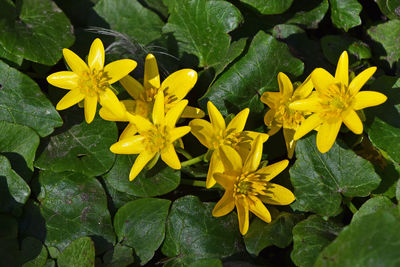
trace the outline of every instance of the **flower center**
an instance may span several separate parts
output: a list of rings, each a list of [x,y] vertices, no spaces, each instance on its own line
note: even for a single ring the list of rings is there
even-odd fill
[[[350,107],[352,102],[352,98],[349,92],[348,87],[341,83],[339,84],[331,84],[326,92],[321,95],[323,109],[325,110],[328,117],[339,117],[343,111]]]
[[[266,195],[267,191],[268,182],[265,179],[265,175],[261,174],[253,173],[243,173],[237,177],[237,181],[234,185],[234,196],[238,196],[242,195],[251,196]]]
[[[158,93],[159,89],[160,88],[152,88],[154,87],[146,89],[141,93],[139,97],[139,99],[145,102],[154,102],[155,98],[155,95]]]
[[[81,93],[87,96],[91,96],[92,97],[98,95],[98,93],[102,92],[109,86],[109,82],[107,82],[111,79],[108,75],[104,70],[99,70],[93,69],[83,73],[80,77],[79,86],[80,84],[80,89]]]
[[[296,129],[297,129],[300,124],[304,121],[304,112],[294,110],[289,108],[289,104],[294,101],[299,100],[297,99],[291,98],[288,100],[281,100],[274,116],[275,121],[282,125],[283,124],[285,128]],[[272,126],[272,120],[269,124],[268,126]]]
[[[146,145],[145,143],[146,150],[152,153],[155,153],[160,151],[164,148],[170,143],[169,140],[169,133],[168,135],[169,130],[168,127],[164,126],[156,125],[157,126],[152,129],[141,133],[141,135],[145,136],[146,140]]]

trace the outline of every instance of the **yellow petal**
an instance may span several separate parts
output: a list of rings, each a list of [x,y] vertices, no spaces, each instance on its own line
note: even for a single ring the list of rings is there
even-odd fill
[[[153,124],[160,124],[164,123],[164,95],[162,91],[159,91],[155,97],[155,100],[153,108],[152,115]]]
[[[216,182],[215,178],[215,174],[218,173],[222,173],[224,169],[220,158],[218,152],[219,151],[214,151],[212,154],[209,167],[207,174],[206,181],[206,188],[208,189],[214,186]]]
[[[252,172],[256,171],[260,163],[262,155],[263,148],[263,144],[261,136],[257,136],[252,145],[252,147],[244,163],[242,170],[244,172]]]
[[[307,97],[311,94],[314,87],[314,86],[311,79],[311,73],[306,79],[300,86],[296,88],[293,94],[293,97],[295,97],[298,99],[303,99]]]
[[[343,122],[353,133],[357,134],[361,134],[363,131],[363,125],[359,117],[356,112],[352,109],[348,109],[341,114]]]
[[[100,115],[102,119],[110,121],[129,121],[129,117],[126,115],[129,113],[125,112],[124,111],[124,116],[118,116],[113,112],[109,109],[105,107],[101,107],[99,114]],[[124,104],[121,102],[120,101],[121,108],[124,109]]]
[[[209,149],[213,149],[214,134],[214,130],[210,122],[207,121],[202,119],[195,119],[191,121],[190,121],[189,125],[191,128],[191,133],[198,139],[200,143]]]
[[[174,96],[175,101],[178,101],[184,98],[194,86],[197,80],[197,72],[191,69],[183,69],[175,72],[170,75],[163,81],[161,85],[161,89],[166,92],[166,95]]]
[[[68,108],[76,104],[81,101],[85,98],[85,95],[81,93],[79,89],[75,89],[68,92],[58,103],[56,107],[57,110],[63,110]]]
[[[280,92],[284,98],[285,99],[292,97],[293,91],[293,87],[292,83],[286,74],[279,72],[278,75],[278,80],[279,88]]]
[[[320,68],[316,68],[312,73],[311,76],[312,82],[314,86],[319,93],[326,93],[331,85],[332,84],[337,83],[337,82],[333,76],[328,72],[324,69]]]
[[[213,176],[214,178],[217,182],[219,184],[227,191],[232,191],[234,187],[234,185],[236,181],[236,177],[231,175],[223,174],[225,173],[215,172]]]
[[[186,107],[183,112],[181,116],[183,118],[201,118],[205,116],[205,115],[204,111],[198,108],[190,106],[186,106]]]
[[[118,81],[129,74],[137,65],[136,61],[129,59],[121,59],[123,60],[118,60],[110,63],[108,64],[104,67],[104,71],[108,76],[111,79],[107,82],[110,84],[114,83],[114,82]]]
[[[224,131],[226,127],[226,125],[224,119],[221,114],[211,101],[208,101],[207,106],[208,112],[209,118],[210,116],[210,121],[214,128],[216,128],[216,130],[219,130]]]
[[[217,203],[214,208],[212,212],[212,215],[215,217],[220,217],[225,215],[229,213],[234,209],[235,205],[233,196],[233,192],[234,191],[230,190],[225,192],[223,196]]]
[[[268,125],[269,132],[268,130],[268,135],[272,136],[273,135],[277,133],[281,128],[282,127],[282,123],[280,123],[276,120],[275,119],[276,110],[275,109],[271,109],[267,111],[264,117],[264,122],[267,127]]]
[[[169,133],[170,137],[170,142],[173,142],[178,139],[184,136],[185,135],[190,132],[191,128],[190,126],[182,126],[180,127],[179,127],[171,129]]]
[[[375,67],[371,67],[363,71],[354,78],[351,82],[349,86],[349,91],[351,95],[354,95],[359,92],[359,91],[362,87],[372,76],[375,72],[377,68]]]
[[[264,92],[260,99],[263,103],[267,105],[271,108],[275,108],[275,107],[279,106],[280,101],[282,97],[281,93],[279,92]]]
[[[272,183],[268,183],[267,187],[265,191],[267,192],[265,196],[260,197],[264,203],[276,205],[288,205],[292,203],[295,199],[295,197],[292,192],[288,189],[284,187],[277,184]]]
[[[297,129],[295,134],[293,138],[294,140],[298,140],[299,139],[314,129],[320,125],[323,121],[319,115],[317,114],[313,114],[305,120],[302,123]]]
[[[110,151],[116,154],[138,154],[144,151],[145,151],[145,144],[144,146],[145,137],[140,135],[134,135],[136,136],[132,136],[121,139],[116,143],[115,143],[110,147]]]
[[[129,75],[128,75],[119,80],[119,81],[124,88],[135,100],[140,99],[141,95],[145,90],[143,86],[135,79]]]
[[[124,129],[119,138],[119,140],[121,140],[134,136],[137,132],[137,128],[135,124],[131,123],[129,123],[125,129]]]
[[[95,69],[99,70],[103,69],[105,59],[105,55],[104,48],[103,44],[99,38],[96,38],[91,45],[88,57],[88,62],[90,69]]]
[[[232,134],[231,133],[239,132],[243,131],[244,128],[250,111],[247,107],[240,112],[231,120],[226,129],[226,133]]]
[[[283,131],[285,142],[288,154],[288,158],[291,159],[293,156],[295,148],[296,142],[293,138],[296,131],[292,129],[288,129],[284,128]]]
[[[104,91],[99,94],[100,104],[114,114],[117,118],[121,118],[122,121],[125,116],[126,110],[112,90],[108,88],[107,87]]]
[[[174,147],[173,144],[171,144],[167,146],[161,151],[161,157],[164,162],[169,166],[174,169],[179,169],[181,168],[181,164],[178,157]]]
[[[318,150],[322,153],[325,153],[330,150],[334,143],[340,129],[340,127],[342,123],[342,120],[343,119],[340,118],[327,122],[322,123],[318,131],[317,138],[317,146]]]
[[[98,102],[97,96],[92,97],[86,96],[84,102],[84,109],[85,119],[88,124],[92,122],[95,116],[97,108],[97,100]]]
[[[344,51],[339,58],[336,70],[335,75],[336,80],[347,86],[348,86],[349,75],[348,71],[348,67],[349,63],[348,60],[348,56],[347,51]]]
[[[250,196],[250,200],[248,201],[249,205],[249,210],[262,220],[267,223],[270,223],[271,221],[271,214],[262,202],[261,200],[254,196]]]
[[[320,98],[319,98],[315,96],[311,96],[311,97],[304,99],[295,101],[289,104],[289,108],[294,110],[303,111],[316,112],[320,110],[321,110]]]
[[[165,122],[166,126],[170,127],[174,127],[177,121],[180,117],[188,102],[187,100],[182,100],[176,104],[169,110],[168,111],[165,116]]]
[[[85,72],[88,72],[89,70],[88,66],[87,65],[80,57],[70,50],[66,48],[64,48],[63,51],[63,55],[65,59],[65,60],[72,71],[79,75]]]
[[[261,136],[261,139],[263,143],[267,141],[269,137],[269,135],[264,133],[262,133],[251,131],[244,131],[245,135],[246,135],[252,139],[254,140],[258,137],[256,136]]]
[[[236,150],[231,147],[222,144],[218,150],[219,156],[221,160],[224,167],[225,173],[237,172],[241,172],[243,165],[242,160],[240,156]]]
[[[138,157],[136,159],[132,167],[130,172],[129,179],[131,182],[134,178],[138,177],[137,176],[142,170],[147,163],[153,158],[156,153],[151,153],[145,151],[141,153],[140,153]]]
[[[353,108],[356,110],[360,110],[369,107],[379,105],[383,103],[387,100],[387,97],[383,94],[378,92],[372,91],[361,91],[354,96],[354,104]]]
[[[130,122],[136,125],[137,129],[141,132],[151,130],[155,130],[155,128],[153,124],[150,121],[143,117],[138,115],[133,115],[131,116],[130,117]]]
[[[258,174],[263,174],[265,177],[265,181],[269,181],[276,177],[279,174],[288,166],[289,162],[288,160],[283,160],[278,162],[267,166],[262,168],[255,172]]]
[[[156,59],[153,54],[148,54],[146,57],[145,61],[144,76],[144,86],[146,89],[155,88],[160,88],[160,79],[158,67]]]
[[[60,88],[67,89],[74,89],[78,87],[79,80],[79,76],[75,73],[71,71],[62,71],[51,74],[47,77],[47,81],[52,85]]]
[[[249,213],[248,204],[246,199],[240,198],[235,201],[235,203],[237,211],[239,223],[239,228],[242,235],[244,235],[247,233],[249,226]]]

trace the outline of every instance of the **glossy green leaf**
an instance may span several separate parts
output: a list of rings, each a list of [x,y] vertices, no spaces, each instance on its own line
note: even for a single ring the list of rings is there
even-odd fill
[[[23,60],[23,57],[19,56],[17,56],[9,52],[7,52],[0,44],[0,58],[10,61],[18,65],[21,65]]]
[[[26,75],[0,61],[0,120],[17,123],[31,127],[41,136],[46,136],[53,132],[54,128],[62,125],[62,121],[54,107],[51,103],[41,91],[37,84]]]
[[[50,171],[44,171],[40,173],[39,180],[41,186],[39,198],[41,213],[45,220],[46,224],[46,245],[55,247],[62,251],[69,243],[78,238],[84,236],[90,236],[95,243],[97,253],[101,253],[110,248],[115,241],[115,237],[112,226],[110,215],[107,208],[107,200],[106,195],[101,185],[95,178],[72,172],[55,173]]]
[[[70,266],[79,267],[94,267],[95,259],[95,248],[92,240],[88,237],[82,237],[75,240],[70,243],[64,250],[57,259],[57,263],[59,267],[72,267]]]
[[[328,0],[301,0],[303,1],[296,0],[293,5],[292,8],[297,11],[286,23],[303,25],[309,28],[317,28],[320,21],[324,18],[327,11],[328,11],[329,5]]]
[[[350,56],[350,63],[355,60],[366,59],[371,58],[371,51],[368,45],[361,41],[349,36],[337,35],[326,35],[321,38],[321,46],[323,53],[326,58],[331,64],[336,65],[340,56],[345,50],[349,52]]]
[[[378,4],[379,8],[383,14],[384,14],[390,19],[400,19],[400,0],[376,0],[375,2]]]
[[[19,250],[18,231],[18,224],[15,218],[9,215],[5,214],[0,214],[0,266],[15,267],[20,267],[22,264],[21,259],[21,255]]]
[[[356,0],[329,0],[331,7],[331,19],[334,25],[339,28],[343,29],[347,32],[349,29],[359,25],[362,23],[361,19],[359,15],[362,9],[362,5]]]
[[[118,244],[111,250],[106,252],[104,256],[103,257],[103,265],[100,266],[109,267],[114,267],[127,266],[133,263],[134,262],[133,253],[133,249],[129,247],[122,245]]]
[[[234,213],[218,218],[213,217],[211,212],[215,204],[201,202],[197,197],[191,196],[187,196],[176,199],[172,205],[168,218],[167,223],[166,237],[162,249],[163,254],[169,257],[177,257],[168,262],[165,266],[186,266],[200,259],[215,258],[223,258],[237,253],[243,249],[242,240],[239,230],[237,221],[237,217]]]
[[[145,45],[161,37],[163,22],[157,14],[146,8],[137,0],[121,0],[117,1],[111,0],[100,0],[94,8],[98,14],[108,23],[111,29],[127,35],[134,40],[144,45]]]
[[[368,161],[358,156],[344,145],[335,143],[331,149],[325,154],[321,154],[316,147],[315,138],[314,134],[298,141],[296,147],[296,154],[297,160],[290,170],[291,180],[294,187],[294,193],[296,200],[292,206],[295,210],[306,211],[311,211],[323,216],[335,216],[340,210],[340,206],[342,199],[342,195],[347,197],[366,196],[379,185],[381,179],[375,172],[372,164]]]
[[[237,112],[242,109],[247,107],[253,97],[263,93],[266,88],[270,90],[277,90],[277,74],[280,72],[297,76],[302,73],[304,66],[302,62],[291,55],[287,47],[284,43],[279,42],[271,36],[260,31],[254,38],[247,53],[221,75],[213,85],[201,99],[201,103],[204,104],[209,100],[215,105],[224,116],[232,112]]]
[[[316,215],[312,215],[305,220],[297,224],[293,229],[293,250],[291,253],[291,258],[296,265],[303,267],[313,266],[320,252],[337,237],[342,228],[342,226],[336,222],[323,220],[322,218]]]
[[[265,15],[280,14],[284,12],[288,9],[289,9],[293,2],[293,0],[240,0],[240,1],[249,5],[253,7],[259,11],[260,13]]]
[[[354,215],[352,219],[352,223],[354,223],[360,220],[362,220],[362,217],[376,212],[381,209],[388,208],[389,208],[395,205],[394,204],[389,198],[382,196],[377,196],[366,201],[359,209]]]
[[[135,250],[135,254],[140,258],[140,264],[143,265],[147,263],[153,257],[155,252],[161,244],[164,239],[165,231],[165,224],[167,217],[169,207],[171,203],[169,200],[145,198],[129,202],[118,210],[114,218],[114,223],[115,231],[118,237],[119,242],[132,248]]]
[[[162,30],[166,33],[172,32],[177,40],[179,45],[180,53],[185,52],[197,56],[199,61],[198,63],[199,67],[210,67],[224,60],[229,50],[231,38],[228,33],[236,28],[242,20],[241,12],[231,4],[225,1],[211,0],[163,0],[168,7],[170,15],[167,23]]]
[[[78,124],[72,126],[66,125],[58,132],[49,137],[48,141],[41,144],[41,152],[35,163],[35,167],[44,170],[50,170],[56,172],[70,171],[79,172],[91,176],[95,176],[100,175],[108,171],[112,166],[116,157],[108,148],[117,141],[117,129],[114,122],[108,122],[96,117],[92,123],[88,124],[84,121]]]
[[[0,4],[2,8],[0,12],[0,45],[8,52],[32,61],[47,65],[54,65],[62,56],[62,49],[71,46],[74,41],[73,28],[65,14],[61,11],[53,1],[47,0],[24,0],[15,2],[8,0],[1,0]]]
[[[380,44],[380,47],[383,47],[383,51],[377,51],[379,54],[379,58],[388,61],[391,66],[400,59],[400,45],[397,39],[400,34],[400,20],[392,20],[372,27],[368,29],[367,33],[372,39]]]
[[[24,264],[21,266],[26,267],[41,267],[45,265],[47,260],[48,254],[46,247],[43,245],[41,241],[35,238],[31,237],[27,237],[22,241],[21,252],[22,259],[21,259]]]

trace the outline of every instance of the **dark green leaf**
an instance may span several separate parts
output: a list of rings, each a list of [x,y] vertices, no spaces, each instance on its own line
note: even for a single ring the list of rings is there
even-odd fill
[[[305,220],[297,224],[293,229],[293,250],[291,254],[291,258],[296,265],[302,267],[313,266],[313,265],[322,249],[334,240],[338,235],[342,228],[340,224],[330,221],[325,221],[320,217],[316,215],[312,215]]]
[[[227,53],[226,57],[224,58],[218,63],[214,66],[215,73],[215,77],[216,77],[223,72],[228,65],[230,63],[235,59],[244,51],[246,43],[246,39],[242,38],[237,41],[232,42]]]
[[[0,266],[15,267],[21,267],[21,260],[19,248],[19,242],[17,238],[18,234],[18,225],[16,220],[12,216],[4,214],[0,214]]]
[[[113,164],[115,159],[115,154],[111,153],[109,148],[113,143],[117,141],[117,129],[115,123],[105,121],[96,116],[94,120],[90,125],[85,122],[71,126],[65,126],[60,129],[60,133],[53,134],[46,143],[42,147],[43,151],[39,156],[35,162],[35,167],[45,170],[50,170],[55,172],[72,171],[79,172],[91,176],[101,175],[109,170]]]
[[[195,261],[188,265],[188,267],[206,267],[204,266],[211,267],[221,267],[223,266],[221,260],[217,259],[202,259]]]
[[[262,14],[269,15],[276,14],[280,14],[286,11],[292,5],[293,1],[294,0],[240,0],[240,1],[249,5],[255,8]]]
[[[331,19],[334,25],[339,28],[343,29],[347,32],[351,28],[352,28],[361,24],[361,19],[359,15],[362,9],[362,5],[356,0],[330,0],[331,8]]]
[[[376,212],[381,209],[385,208],[389,208],[393,206],[394,206],[394,204],[391,200],[386,197],[382,196],[378,196],[373,198],[372,198],[365,202],[360,208],[354,215],[352,219],[352,223],[354,223],[362,219],[363,216],[371,214]]]
[[[168,217],[166,236],[162,249],[163,254],[169,257],[177,257],[169,262],[164,266],[186,266],[200,259],[228,257],[242,250],[242,240],[238,227],[236,215],[232,213],[220,218],[213,217],[211,213],[214,205],[210,203],[203,203],[197,197],[191,196],[185,196],[174,201]]]
[[[23,57],[19,56],[17,56],[9,52],[7,52],[0,44],[0,58],[11,61],[12,62],[18,65],[21,65],[23,60]]]
[[[61,252],[69,243],[78,238],[84,236],[89,236],[94,240],[97,252],[101,253],[112,246],[115,241],[115,236],[113,232],[110,215],[107,208],[107,202],[106,195],[101,185],[95,178],[76,173],[67,172],[61,173],[54,173],[50,171],[45,171],[40,173],[39,180],[41,187],[41,191],[38,199],[41,203],[40,207],[42,215],[46,221],[46,246],[56,246]]]
[[[317,149],[315,141],[315,134],[298,141],[296,148],[296,152],[297,160],[290,170],[291,180],[295,190],[296,202],[292,205],[294,209],[302,211],[311,211],[323,216],[335,216],[340,210],[340,206],[342,199],[342,195],[347,197],[366,196],[379,185],[381,179],[375,172],[372,164],[368,161],[358,156],[352,151],[343,145],[334,144],[332,148],[325,154],[321,154]]]
[[[46,136],[53,132],[54,128],[62,125],[62,120],[51,103],[41,91],[37,84],[24,74],[10,67],[6,64],[0,61],[0,120],[3,120],[28,126],[37,131],[40,136]]]
[[[376,0],[375,2],[378,4],[379,8],[383,14],[384,14],[390,19],[399,19],[400,17],[400,0]]]
[[[396,198],[399,203],[400,201],[400,180],[399,180],[396,185]]]
[[[133,253],[133,249],[119,244],[117,244],[112,250],[108,251],[107,251],[103,257],[104,265],[100,265],[102,266],[107,267],[114,267],[127,266],[133,263],[134,262]]]
[[[170,15],[167,23],[162,30],[167,33],[172,32],[177,40],[181,51],[197,56],[199,60],[199,67],[210,67],[223,61],[228,53],[231,39],[228,33],[236,28],[242,20],[241,12],[231,4],[225,1],[209,0],[198,0],[194,1],[180,0],[163,0],[168,7]]]
[[[2,8],[0,12],[0,44],[7,52],[24,58],[32,61],[47,65],[54,65],[62,57],[62,49],[71,45],[74,41],[73,28],[65,14],[61,11],[53,1],[47,0],[26,0],[14,2],[7,0],[1,0],[0,4]]]
[[[26,237],[22,242],[21,251],[22,257],[23,267],[40,267],[44,266],[47,260],[48,254],[46,247],[44,246],[43,245],[41,241],[35,238],[31,237]]]
[[[164,238],[165,232],[165,222],[168,214],[168,210],[171,203],[170,200],[145,198],[129,202],[118,210],[114,218],[114,223],[115,231],[118,237],[119,242],[135,249],[135,253],[140,259],[140,264],[144,265],[153,257],[155,252],[161,244]]]
[[[324,17],[329,7],[328,0],[306,0],[300,1],[296,0],[292,7],[296,10],[300,10],[294,14],[292,18],[285,22],[287,23],[304,25],[310,28],[317,28],[319,23]]]
[[[57,259],[57,263],[59,267],[94,267],[95,257],[95,248],[92,240],[88,237],[82,237],[75,240],[70,243],[64,250]]]

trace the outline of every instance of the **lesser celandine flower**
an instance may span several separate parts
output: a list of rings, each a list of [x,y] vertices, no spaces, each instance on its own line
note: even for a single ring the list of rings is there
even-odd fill
[[[213,176],[214,173],[222,170],[222,166],[217,149],[222,145],[227,145],[232,147],[237,150],[242,157],[246,157],[251,148],[251,144],[258,135],[261,135],[264,143],[270,137],[266,134],[249,131],[243,131],[250,110],[247,108],[238,113],[230,122],[227,127],[223,117],[216,107],[209,101],[207,104],[208,113],[210,118],[210,122],[202,119],[194,119],[188,124],[190,125],[192,134],[206,147],[212,151],[211,159],[206,181],[206,187],[211,188],[215,183]]]
[[[224,195],[216,205],[212,212],[213,216],[218,217],[226,215],[236,207],[239,221],[239,225],[240,231],[243,235],[247,233],[249,226],[249,210],[262,220],[268,223],[271,222],[271,216],[268,210],[263,203],[277,205],[287,205],[293,202],[295,198],[292,192],[284,187],[270,182],[271,180],[286,168],[288,164],[288,160],[284,160],[268,166],[258,169],[262,156],[263,142],[261,136],[257,136],[250,152],[244,161],[239,154],[235,150],[228,146],[221,146],[219,149],[220,158],[225,170],[221,173],[215,173],[214,178],[225,190]]]
[[[52,74],[47,77],[47,81],[54,86],[70,90],[58,103],[56,107],[57,110],[64,110],[84,100],[84,110],[86,123],[91,123],[96,113],[97,102],[111,110],[117,116],[123,116],[124,110],[115,94],[108,86],[129,74],[137,65],[135,61],[128,59],[118,60],[104,66],[105,56],[104,47],[100,39],[96,38],[91,46],[88,57],[88,65],[82,59],[69,49],[63,49],[63,55],[68,65],[72,71],[63,71]]]
[[[360,91],[361,88],[374,73],[377,67],[371,67],[365,70],[358,75],[349,83],[348,65],[348,55],[345,50],[340,56],[336,70],[335,77],[322,68],[315,69],[311,74],[311,78],[316,91],[310,98],[304,100],[294,101],[289,107],[296,110],[313,112],[313,114],[305,120],[297,130],[294,136],[294,140],[297,140],[312,130],[318,127],[317,140],[317,147],[321,153],[327,152],[332,146],[339,132],[342,122],[355,134],[361,134],[363,131],[363,125],[356,111],[369,107],[379,105],[386,101],[387,97],[379,92],[369,91]]]
[[[310,96],[313,89],[313,85],[310,76],[298,87],[294,91],[293,85],[289,78],[284,73],[280,72],[278,75],[279,92],[265,92],[261,97],[261,101],[265,104],[269,106],[270,110],[265,114],[264,121],[269,128],[269,132],[268,133],[270,136],[276,133],[282,128],[288,153],[288,157],[292,158],[294,151],[296,142],[293,139],[294,133],[304,119],[305,113],[301,111],[294,110],[289,108],[289,104],[294,101],[304,99]]]
[[[165,114],[164,109],[164,96],[163,91],[159,91],[156,96],[152,116],[152,122],[141,116],[137,115],[131,115],[137,128],[138,134],[125,138],[114,144],[109,148],[113,153],[120,154],[139,154],[130,172],[129,179],[132,181],[152,158],[156,157],[160,154],[163,161],[173,169],[181,169],[181,164],[174,148],[174,142],[191,131],[189,126],[175,127],[175,125],[187,104],[187,100],[180,101]]]

